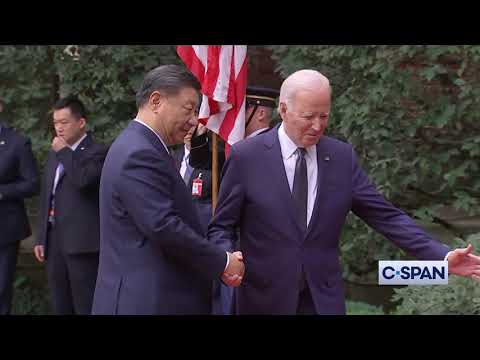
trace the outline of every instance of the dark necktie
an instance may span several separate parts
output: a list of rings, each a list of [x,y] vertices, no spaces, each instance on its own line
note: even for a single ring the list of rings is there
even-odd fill
[[[306,151],[304,148],[297,148],[297,158],[296,162],[294,180],[293,184],[292,195],[295,203],[297,207],[297,211],[300,224],[302,224],[306,230],[307,226],[307,210],[308,190],[307,169],[305,157]]]

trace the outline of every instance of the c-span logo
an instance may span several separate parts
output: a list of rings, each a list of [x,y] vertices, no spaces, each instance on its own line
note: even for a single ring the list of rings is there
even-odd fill
[[[379,261],[379,285],[423,285],[448,284],[448,261]]]

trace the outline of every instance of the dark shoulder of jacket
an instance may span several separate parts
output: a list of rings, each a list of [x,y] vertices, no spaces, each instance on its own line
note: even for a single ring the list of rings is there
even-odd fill
[[[102,142],[97,141],[94,137],[90,135],[91,140],[91,144],[89,145],[85,154],[87,156],[102,157],[106,157],[107,153],[111,144],[107,145]],[[75,154],[81,154],[84,152],[80,152],[76,151]]]
[[[231,147],[231,153],[235,152],[237,158],[244,158],[249,159],[257,157],[259,153],[259,149],[263,149],[264,145],[264,141],[263,134],[254,137],[242,140],[238,142]]]
[[[3,125],[1,131],[5,131],[7,135],[19,142],[18,143],[22,145],[28,142],[31,142],[29,137],[26,136],[17,130],[13,128]]]

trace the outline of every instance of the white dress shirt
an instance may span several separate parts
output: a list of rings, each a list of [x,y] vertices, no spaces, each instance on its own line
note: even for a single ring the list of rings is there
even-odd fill
[[[312,145],[306,149],[305,157],[307,168],[308,193],[307,204],[307,227],[310,222],[314,206],[317,190],[317,178],[318,170],[316,146]],[[278,130],[278,134],[282,156],[290,190],[292,192],[294,179],[296,161],[298,156],[297,149],[298,148],[286,133],[282,122]]]
[[[190,152],[190,151],[186,145],[184,145],[184,155],[181,163],[180,170],[181,177],[184,179],[187,168],[187,163],[189,158]]]

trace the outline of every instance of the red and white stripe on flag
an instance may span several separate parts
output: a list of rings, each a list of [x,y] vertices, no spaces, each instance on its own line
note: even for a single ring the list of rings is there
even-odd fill
[[[198,119],[209,129],[216,133],[225,141],[231,145],[244,138],[245,130],[245,100],[247,77],[247,46],[239,45],[182,45],[177,47],[177,53],[185,64],[201,83],[203,97]]]

